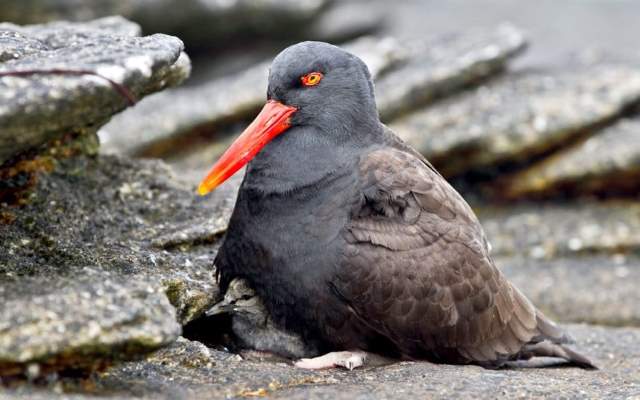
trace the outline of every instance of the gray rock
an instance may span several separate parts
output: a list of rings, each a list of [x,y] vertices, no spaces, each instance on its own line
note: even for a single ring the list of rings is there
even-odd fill
[[[574,255],[580,253],[591,254],[597,252],[613,254],[620,252],[637,252],[640,248],[640,203],[631,201],[611,201],[602,203],[594,202],[580,202],[561,204],[539,204],[521,205],[509,208],[488,207],[480,207],[476,210],[492,247],[492,253],[496,255],[523,255],[537,259],[548,259],[558,256]]]
[[[384,25],[387,14],[379,8],[370,7],[370,4],[366,1],[344,1],[332,2],[329,8],[318,16],[307,31],[303,32],[302,40],[316,40],[325,41],[331,43],[339,43],[347,41],[363,35],[369,35],[377,31]]]
[[[28,37],[16,31],[0,30],[0,63],[8,60],[21,58],[27,55],[47,50],[47,46],[39,40]]]
[[[495,261],[500,268],[513,283],[524,292],[529,299],[548,316],[558,321],[569,322],[583,322],[602,325],[623,326],[640,326],[640,293],[637,286],[640,281],[640,260],[636,254],[617,254],[612,256],[602,255],[587,255],[556,258],[549,260],[537,260],[526,257],[497,257]]]
[[[205,200],[196,196],[194,187],[186,187],[178,182],[170,169],[161,162],[128,160],[110,156],[95,158],[81,157],[55,161],[56,168],[51,173],[37,175],[36,186],[21,209],[6,205],[0,205],[0,214],[6,223],[0,225],[0,247],[7,250],[0,253],[0,281],[19,283],[24,276],[34,276],[42,281],[46,281],[81,275],[80,267],[91,266],[109,271],[128,280],[140,280],[162,288],[177,311],[177,320],[184,324],[203,313],[212,303],[218,291],[212,261],[216,254],[219,236],[226,225],[234,203],[235,193],[217,192]],[[26,293],[22,300],[28,302],[29,298]]]
[[[583,194],[616,194],[625,193],[636,194],[640,192],[640,119],[625,119],[607,128],[584,141],[558,152],[509,178],[501,189],[501,195],[510,198],[525,197],[538,197]]]
[[[112,361],[135,358],[169,344],[175,340],[181,331],[175,317],[175,310],[160,289],[142,281],[126,280],[123,276],[91,268],[79,268],[67,277],[56,279],[43,279],[23,277],[18,281],[0,284],[0,377],[27,372],[32,379],[56,370],[68,368],[79,369],[93,369],[101,367]]]
[[[579,136],[595,126],[618,116],[622,111],[640,98],[640,70],[631,67],[603,65],[591,68],[561,72],[530,72],[511,74],[434,106],[417,112],[390,125],[394,131],[429,158],[447,176],[457,175],[472,170],[486,172],[488,168],[508,162],[523,162]]]
[[[100,137],[104,145],[103,151],[122,153],[132,155],[161,156],[171,152],[175,153],[177,143],[186,148],[190,140],[184,136],[200,136],[214,134],[222,126],[253,117],[265,101],[270,60],[256,65],[229,77],[222,78],[194,87],[176,89],[152,96],[116,117],[99,131]],[[370,66],[373,74],[378,74],[397,61],[401,55],[396,42],[391,38],[380,39],[365,37],[344,46],[358,55]]]
[[[0,29],[12,32],[18,32],[28,37],[41,42],[46,46],[45,50],[64,48],[69,47],[71,42],[78,44],[89,43],[106,35],[125,36],[132,37],[141,35],[141,29],[139,25],[124,18],[119,16],[109,16],[103,18],[82,22],[78,22],[58,21],[35,25],[26,25],[22,26],[12,23],[0,23]]]
[[[421,41],[408,45],[409,58],[405,65],[382,77],[376,84],[376,96],[381,118],[387,121],[403,113],[416,108],[440,96],[448,94],[457,89],[473,83],[494,74],[505,67],[507,61],[523,51],[526,47],[527,43],[523,34],[513,26],[505,24],[494,29],[470,31],[464,33],[434,38],[426,41]]]
[[[640,393],[640,347],[640,328],[607,328],[584,325],[571,325],[566,327],[577,340],[576,347],[594,359],[601,368],[599,371],[586,371],[574,368],[554,368],[489,370],[474,366],[437,365],[424,362],[403,362],[381,367],[350,371],[339,370],[305,371],[285,364],[242,360],[236,356],[206,348],[200,343],[181,339],[146,360],[122,364],[95,377],[93,395],[100,393],[121,397],[132,396],[157,399],[233,398],[259,396],[290,399],[337,399],[372,398],[381,399],[434,398],[493,399],[500,397],[601,398],[633,398]],[[37,388],[22,388],[22,393],[37,392]],[[549,365],[548,361],[539,361],[540,365]]]
[[[189,48],[223,46],[227,44],[230,37],[243,38],[262,37],[285,38],[296,32],[303,31],[328,4],[328,0],[237,0],[225,1],[183,0],[178,5],[172,0],[133,1],[105,0],[97,2],[85,2],[74,0],[20,0],[22,1],[4,2],[0,8],[0,20],[14,21],[18,23],[38,23],[60,19],[80,21],[111,15],[120,15],[140,23],[146,32],[161,32],[179,36],[189,44]]]
[[[137,26],[117,17],[82,24],[62,23],[22,27],[10,24],[0,24],[2,51],[4,62],[0,64],[0,73],[36,70],[68,69],[93,72],[125,87],[137,98],[179,83],[188,75],[190,67],[189,58],[182,52],[183,44],[179,39],[164,35],[133,37],[138,30]],[[106,122],[110,116],[126,107],[128,100],[104,79],[90,74],[70,75],[45,73],[23,76],[0,76],[0,124],[3,128],[0,134],[0,164],[20,153],[70,133],[93,131]]]

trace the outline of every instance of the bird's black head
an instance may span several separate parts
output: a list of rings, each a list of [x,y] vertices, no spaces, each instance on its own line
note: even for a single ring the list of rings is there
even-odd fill
[[[343,125],[356,121],[360,123],[367,118],[378,118],[371,77],[367,67],[362,60],[340,48],[326,43],[309,41],[296,44],[285,49],[274,60],[270,69],[268,93],[268,98],[298,109],[291,119],[291,126],[315,126],[329,135],[333,129],[341,128],[347,132],[353,132]]]
[[[370,72],[363,61],[338,47],[323,42],[302,42],[284,49],[273,61],[269,75],[268,100],[262,111],[216,163],[199,187],[199,194],[206,194],[223,182],[251,160],[268,144],[260,159],[262,173],[286,180],[299,168],[294,163],[303,164],[299,167],[308,169],[307,178],[320,174],[318,167],[330,169],[332,162],[326,158],[327,153],[335,156],[340,150],[370,142],[373,135],[381,131]],[[333,164],[338,162],[334,157]]]

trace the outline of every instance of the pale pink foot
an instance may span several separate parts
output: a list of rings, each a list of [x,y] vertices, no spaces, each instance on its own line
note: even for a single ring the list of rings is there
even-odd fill
[[[350,370],[363,366],[366,360],[368,355],[366,352],[358,351],[343,351],[339,352],[332,352],[318,357],[301,359],[295,363],[295,366],[306,369],[321,369],[337,367],[343,367]]]

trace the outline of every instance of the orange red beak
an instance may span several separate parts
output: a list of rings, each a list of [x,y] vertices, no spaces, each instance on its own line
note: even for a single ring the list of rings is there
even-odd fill
[[[225,181],[241,168],[253,159],[260,150],[268,143],[290,127],[290,117],[298,109],[273,100],[269,100],[254,120],[226,151],[214,165],[198,187],[199,195],[205,195],[213,190]]]

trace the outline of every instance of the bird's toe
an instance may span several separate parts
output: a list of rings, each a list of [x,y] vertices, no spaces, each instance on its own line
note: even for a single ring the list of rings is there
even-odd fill
[[[339,352],[333,352],[314,358],[305,358],[301,359],[295,363],[296,367],[307,369],[321,369],[337,367],[343,367],[350,370],[363,366],[367,356],[367,352],[353,351],[343,351]]]

